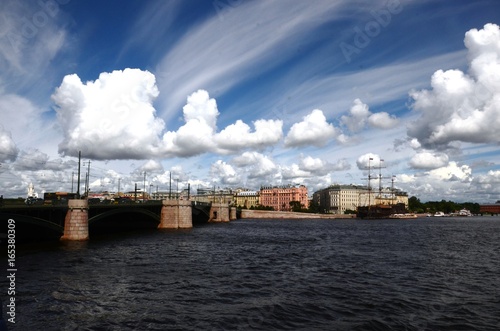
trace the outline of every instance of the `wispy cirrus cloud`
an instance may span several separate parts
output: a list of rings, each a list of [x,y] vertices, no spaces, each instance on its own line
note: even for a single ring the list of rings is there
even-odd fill
[[[179,110],[185,95],[201,88],[208,89],[215,97],[250,78],[284,62],[294,56],[297,51],[297,44],[291,40],[310,35],[326,22],[339,16],[342,8],[348,1],[317,1],[313,4],[300,2],[285,6],[278,1],[248,1],[225,13],[223,21],[216,14],[191,28],[174,46],[165,56],[156,69],[160,90],[169,91],[168,97],[160,100],[163,108],[160,113],[162,116],[171,117]]]
[[[47,88],[46,84],[40,84],[39,79],[44,74],[45,82],[52,73],[46,69],[51,68],[53,59],[59,54],[67,41],[67,30],[62,26],[60,15],[62,11],[61,6],[56,2],[47,2],[30,0],[21,2],[10,0],[0,2],[0,71],[2,75],[0,83],[0,90],[4,89],[11,92],[21,89],[31,89],[33,84],[40,88]]]

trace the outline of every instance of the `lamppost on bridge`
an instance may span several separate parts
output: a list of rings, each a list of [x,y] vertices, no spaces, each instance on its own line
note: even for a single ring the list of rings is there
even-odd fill
[[[169,201],[171,198],[171,184],[172,176],[171,171],[169,171]]]
[[[85,192],[86,197],[87,199],[90,191],[90,169],[91,161],[89,160],[87,161],[88,169],[86,176],[85,191]],[[85,167],[85,164],[84,165]]]
[[[145,200],[146,184],[146,170],[144,173],[143,191],[142,197],[142,201],[144,204]]]
[[[79,199],[80,199],[80,184],[81,166],[81,151],[79,151],[78,156],[78,170],[77,187],[77,194],[76,198]]]

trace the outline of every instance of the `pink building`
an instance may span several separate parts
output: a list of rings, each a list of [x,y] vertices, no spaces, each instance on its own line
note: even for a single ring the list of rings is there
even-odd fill
[[[303,208],[308,208],[309,204],[307,187],[303,185],[289,185],[287,186],[261,187],[260,194],[260,205],[273,207],[277,211],[291,211],[290,201],[296,201],[300,202]]]

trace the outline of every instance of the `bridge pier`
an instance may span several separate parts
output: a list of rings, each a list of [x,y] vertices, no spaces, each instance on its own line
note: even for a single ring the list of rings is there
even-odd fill
[[[229,209],[229,205],[225,203],[212,203],[211,206],[209,215],[209,222],[229,222],[230,220]]]
[[[230,221],[238,219],[237,218],[237,211],[236,207],[231,207],[230,210]]]
[[[64,231],[63,235],[59,240],[76,241],[83,241],[89,239],[88,216],[88,200],[80,200],[74,199],[72,200],[68,200],[68,210],[65,217],[64,226]]]
[[[160,229],[170,229],[189,228],[193,228],[192,221],[192,210],[191,201],[187,200],[163,200],[162,204],[161,215],[160,223],[158,227]]]

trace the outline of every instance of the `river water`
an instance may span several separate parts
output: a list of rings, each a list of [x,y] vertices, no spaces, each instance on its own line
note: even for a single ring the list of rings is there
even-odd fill
[[[8,323],[9,330],[321,330],[500,330],[500,217],[460,218],[401,220],[239,220],[226,224],[211,224],[187,230],[163,231],[158,230],[96,238],[84,243],[48,244],[18,248],[16,283],[16,325]],[[2,294],[5,318],[6,294]]]

